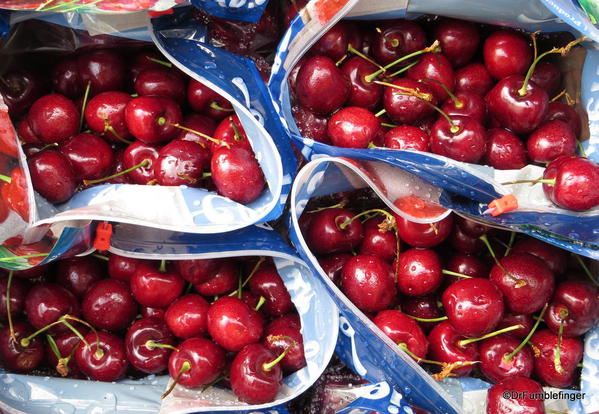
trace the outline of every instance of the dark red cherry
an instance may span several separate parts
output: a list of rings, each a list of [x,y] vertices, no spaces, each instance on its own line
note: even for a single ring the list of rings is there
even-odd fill
[[[151,96],[167,98],[172,100],[181,104],[185,101],[187,86],[183,77],[175,71],[164,67],[158,68],[150,68],[143,71],[137,76],[134,85],[135,92],[140,96]]]
[[[489,272],[489,268],[485,261],[484,261],[477,256],[460,252],[455,252],[450,257],[446,265],[447,270],[472,277],[487,277]],[[461,279],[458,277],[448,275],[446,279],[451,283]]]
[[[112,278],[122,280],[128,282],[136,271],[138,265],[144,261],[140,259],[131,258],[111,253],[109,257],[108,264],[108,275]]]
[[[437,101],[431,86],[433,82],[425,83],[406,78],[398,78],[391,83],[400,89],[388,86],[384,89],[383,100],[383,104],[389,117],[395,122],[402,124],[415,124],[433,114],[434,109],[419,98],[410,93],[410,90],[417,92],[430,103],[434,105]]]
[[[77,185],[71,165],[66,157],[56,150],[49,149],[40,152],[36,154],[28,160],[28,165],[33,186],[37,192],[51,203],[61,203],[70,199],[75,192]]]
[[[213,136],[217,125],[213,119],[203,115],[192,113],[185,116],[182,125],[187,128],[209,136]],[[209,143],[205,138],[187,130],[180,130],[177,139],[192,141],[210,148]]]
[[[319,257],[318,261],[322,269],[329,278],[335,283],[339,281],[341,274],[342,269],[345,263],[353,256],[347,253],[338,253]]]
[[[448,95],[444,88],[437,82],[427,82],[426,79],[432,79],[441,83],[451,91],[454,91],[455,79],[453,69],[451,63],[443,54],[433,53],[428,53],[418,58],[418,63],[409,69],[406,76],[415,81],[424,81],[431,89],[436,98],[440,102],[448,98]]]
[[[523,75],[530,66],[532,59],[532,51],[528,41],[516,32],[504,30],[499,30],[487,38],[484,43],[483,48],[484,62],[487,69],[492,76],[497,79],[501,79],[511,75]]]
[[[447,320],[436,325],[430,332],[428,336],[429,346],[429,357],[434,360],[451,364],[458,362],[470,362],[479,360],[478,344],[475,342],[463,345],[459,342],[464,339]],[[452,370],[452,373],[456,376],[466,376],[472,371],[473,365],[469,364]]]
[[[341,281],[341,289],[345,294],[360,310],[368,312],[376,312],[387,308],[394,302],[396,294],[395,280],[392,267],[388,263],[376,256],[364,255],[358,254],[347,261],[342,270]]]
[[[205,296],[216,296],[223,295],[232,291],[238,287],[239,274],[240,270],[238,264],[231,260],[226,260],[221,262],[217,269],[210,278],[203,282],[194,284],[194,288],[201,294]]]
[[[31,107],[27,116],[32,132],[43,142],[47,144],[57,142],[59,143],[76,134],[79,128],[79,111],[73,102],[64,96],[59,94],[50,94],[42,97],[35,101]]]
[[[25,300],[29,287],[27,282],[14,276],[11,282],[11,287],[9,295],[10,299],[10,314],[12,318],[16,318],[24,310],[25,304]],[[7,296],[8,278],[3,276],[0,280],[0,320],[5,321],[8,319]]]
[[[371,52],[378,63],[385,65],[391,63],[399,58],[422,49],[425,47],[426,36],[422,28],[416,23],[410,20],[396,19],[381,27],[381,30],[375,34],[371,47]]]
[[[52,72],[52,79],[53,87],[56,92],[66,96],[71,99],[75,99],[83,95],[86,85],[81,80],[76,58],[67,57],[57,63]]]
[[[350,81],[340,70],[330,58],[323,56],[316,56],[306,60],[301,67],[297,76],[296,84],[297,96],[300,104],[317,114],[330,114],[345,104],[350,95],[351,89]],[[329,92],[325,94],[321,93],[324,90]]]
[[[125,109],[125,120],[127,128],[134,137],[147,144],[152,144],[170,140],[178,134],[178,129],[173,125],[181,123],[182,118],[181,111],[179,105],[170,99],[157,97],[141,96],[131,100],[127,105]]]
[[[159,150],[156,146],[144,143],[140,141],[135,141],[126,148],[123,153],[123,168],[128,169],[138,167],[127,173],[127,175],[132,183],[144,185],[155,179],[154,174],[154,165],[159,156]]]
[[[18,122],[16,130],[18,135],[22,142],[29,144],[36,144],[40,145],[35,148],[43,148],[44,146],[39,139],[32,130],[27,115]],[[27,156],[31,156],[27,152],[23,144],[23,148]]]
[[[211,89],[198,81],[191,79],[188,86],[187,93],[187,99],[190,106],[195,112],[202,113],[213,119],[218,120],[222,119],[233,112],[233,110],[230,103]]]
[[[516,329],[509,332],[510,335],[516,337],[520,339],[524,339],[529,333],[532,329],[534,323],[533,316],[529,314],[528,315],[520,314],[505,313],[499,323],[497,327],[498,330],[509,327],[517,325],[522,325],[522,328]]]
[[[550,330],[557,334],[563,325],[563,337],[575,337],[583,335],[593,327],[599,318],[599,291],[593,284],[585,280],[566,280],[557,285],[553,296],[544,318],[545,322]]]
[[[506,413],[521,414],[544,414],[545,410],[542,398],[532,398],[533,395],[543,395],[544,391],[540,384],[531,379],[523,377],[506,378],[492,386],[487,393],[487,405],[486,414],[502,414]]]
[[[583,354],[583,345],[581,340],[577,338],[562,338],[559,348],[559,359],[555,356],[558,349],[558,336],[548,330],[542,330],[535,333],[530,340],[530,344],[536,348],[539,352],[535,357],[535,361],[534,373],[542,382],[549,386],[559,388],[566,388],[571,386],[574,381],[577,369],[577,365],[581,362]],[[556,361],[559,361],[559,366],[556,366]]]
[[[222,261],[218,259],[195,259],[191,260],[175,260],[173,263],[177,271],[184,280],[193,284],[196,284],[204,282],[214,277],[222,264]]]
[[[29,323],[36,329],[41,329],[54,322],[64,315],[79,316],[80,310],[79,302],[72,293],[60,285],[53,283],[41,283],[33,286],[29,291],[25,299],[25,309]],[[59,334],[66,333],[68,330],[63,324],[58,324],[49,329],[51,333]]]
[[[182,292],[185,286],[185,282],[177,273],[171,272],[163,272],[162,269],[158,269],[150,264],[142,263],[137,267],[136,271],[130,280],[131,290],[133,296],[141,305],[161,308],[170,305]]]
[[[218,378],[222,373],[226,364],[224,350],[216,344],[208,339],[204,338],[190,338],[181,343],[178,347],[178,351],[171,353],[168,365],[169,373],[172,378],[178,378],[178,384],[185,387],[194,388],[210,384]],[[186,365],[190,367],[186,370]]]
[[[185,339],[197,336],[203,336],[207,331],[207,316],[210,305],[203,297],[195,294],[186,294],[175,301],[167,308],[164,319],[169,329],[176,337]]]
[[[283,370],[287,372],[294,372],[306,366],[306,361],[304,353],[303,338],[300,332],[299,328],[288,326],[279,326],[270,324],[266,329],[263,344],[273,353],[278,356],[288,349],[287,353],[280,363]]]
[[[452,124],[442,117],[437,120],[431,129],[430,138],[431,149],[433,153],[445,156],[462,162],[477,163],[484,156],[486,149],[486,132],[483,126],[474,119],[466,116],[451,116]]]
[[[453,227],[453,219],[452,215],[449,215],[445,218],[437,222],[428,224],[423,224],[412,222],[398,215],[394,215],[397,223],[398,231],[401,240],[414,247],[428,248],[438,245],[448,237]]]
[[[555,184],[544,183],[543,188],[545,195],[555,204],[559,207],[576,211],[585,211],[599,205],[599,186],[596,185],[599,179],[599,166],[595,163],[587,158],[575,156],[559,158],[550,163],[545,170],[543,177],[544,180],[555,180]]]
[[[212,304],[208,311],[208,332],[215,342],[227,350],[235,352],[240,350],[247,345],[260,341],[264,329],[262,316],[241,300],[234,297],[225,296],[220,298]]]
[[[123,89],[125,78],[125,68],[124,63],[118,53],[113,50],[97,50],[82,54],[77,59],[79,77],[84,89],[89,82],[90,86],[90,91],[92,95],[102,92],[119,90]]]
[[[482,373],[491,381],[495,383],[507,378],[520,376],[525,377],[530,377],[533,371],[534,365],[534,357],[531,348],[527,346],[523,348],[512,357],[508,357],[520,344],[521,341],[515,337],[507,334],[497,336],[482,341],[479,347],[480,357],[480,362],[479,366]]]
[[[423,331],[416,321],[408,316],[397,310],[383,310],[376,315],[373,320],[374,324],[380,329],[396,344],[402,344],[408,348],[408,350],[420,358],[425,358],[428,351],[428,341]]]
[[[538,257],[544,262],[555,275],[560,275],[565,272],[568,264],[568,255],[566,251],[537,239],[530,237],[528,237],[515,243],[512,249],[512,253],[527,253]]]
[[[115,91],[108,91],[99,94],[90,99],[85,108],[85,119],[90,129],[101,134],[113,142],[122,142],[122,139],[127,139],[131,137],[125,119],[125,110],[132,97],[127,93]]]
[[[330,57],[333,61],[337,61],[343,57],[348,51],[348,47],[350,42],[354,48],[358,49],[361,46],[355,41],[351,42],[353,35],[357,32],[357,28],[353,27],[352,23],[345,21],[341,21],[332,27],[311,47],[310,52],[315,55],[320,55]]]
[[[333,145],[346,148],[367,148],[370,142],[372,142],[379,130],[380,122],[374,115],[374,114],[366,109],[359,107],[345,107],[336,112],[329,120],[327,126],[327,136]]]
[[[442,316],[438,299],[435,295],[426,295],[428,296],[414,297],[404,297],[401,301],[401,308],[402,312],[408,315],[424,319],[435,319]],[[419,326],[428,331],[438,323],[435,322],[424,322],[418,321]]]
[[[449,238],[449,242],[454,249],[460,252],[470,254],[481,252],[485,247],[482,241],[477,237],[473,237],[465,233],[459,226],[455,226]]]
[[[532,74],[531,79],[534,83],[545,90],[549,96],[553,96],[559,92],[561,84],[562,76],[560,69],[554,64],[543,59],[542,61],[538,62]]]
[[[370,62],[358,56],[354,56],[345,62],[341,67],[341,72],[351,81],[351,90],[349,98],[346,104],[349,106],[355,106],[373,110],[379,103],[383,93],[383,86],[370,81],[366,80],[366,76],[376,72],[379,68]]]
[[[310,249],[315,253],[322,254],[341,252],[348,252],[359,245],[363,237],[363,227],[361,222],[357,219],[351,220],[356,214],[346,209],[340,208],[329,208],[315,213],[305,236]]]
[[[159,373],[165,370],[168,366],[169,357],[171,353],[172,349],[160,345],[174,346],[175,342],[173,336],[169,331],[164,321],[157,318],[145,317],[134,322],[129,328],[125,337],[125,349],[128,362],[136,369],[144,373],[153,374]]]
[[[134,319],[137,313],[137,305],[134,300],[130,290],[125,282],[111,278],[108,278],[97,282],[88,290],[83,299],[82,304],[82,308],[85,319],[96,328],[114,331],[118,331],[127,327]]]
[[[4,73],[0,82],[0,92],[6,105],[7,105],[11,116],[16,117],[22,115],[27,111],[34,101],[47,92],[47,82],[40,74],[24,68],[14,69]]]
[[[527,143],[528,156],[531,161],[539,163],[548,163],[561,156],[574,155],[576,151],[577,141],[573,131],[569,125],[565,122],[560,120],[552,120],[544,123],[537,128],[528,138]]]
[[[472,92],[465,92],[456,92],[455,96],[458,101],[457,103],[452,99],[447,99],[441,108],[445,113],[451,117],[457,115],[467,116],[477,121],[482,124],[484,124],[486,120],[486,106],[483,98],[479,95]]]
[[[24,322],[16,321],[13,324],[14,333],[16,341],[11,337],[9,326],[5,325],[0,331],[0,360],[3,364],[3,367],[11,371],[27,373],[31,371],[40,365],[44,358],[44,347],[42,342],[37,336],[32,339],[27,347],[21,347],[20,340],[34,333],[34,329],[28,324]]]
[[[110,382],[123,378],[128,368],[125,347],[123,340],[117,336],[108,332],[100,331],[96,333],[91,332],[84,337],[87,344],[81,341],[75,353],[76,362],[81,371],[93,380]]]
[[[241,147],[222,147],[213,153],[211,161],[211,167],[212,179],[219,195],[221,195],[239,203],[246,204],[250,203],[258,198],[264,189],[265,183],[264,175],[260,166],[253,153]]]
[[[173,140],[160,149],[159,155],[154,164],[154,177],[159,185],[168,186],[177,186],[181,185],[196,186],[203,177],[203,173],[209,163],[210,157],[208,150],[196,142],[183,140]]]
[[[396,272],[398,289],[402,293],[409,296],[418,296],[427,295],[435,291],[442,284],[442,264],[436,252],[430,249],[421,249],[416,248],[401,252],[399,256],[398,263],[392,267]]]
[[[164,316],[166,311],[166,309],[162,308],[155,308],[151,307],[141,306],[141,308],[140,313],[142,317],[150,317],[157,318],[161,320],[164,320]]]
[[[151,51],[145,51],[137,54],[130,60],[129,65],[129,83],[133,86],[138,75],[142,72],[149,69],[164,68],[166,67],[162,64],[157,61],[164,61],[164,57],[159,53]]]
[[[266,301],[262,309],[270,316],[281,316],[290,312],[293,308],[293,304],[290,296],[275,266],[273,265],[267,265],[259,268],[251,277],[249,281],[249,286],[252,292],[258,297],[263,296]]]
[[[526,151],[525,147],[520,139],[508,130],[501,128],[494,128],[487,131],[487,142],[486,151],[482,161],[485,164],[500,170],[515,169],[521,169],[527,164]]]
[[[56,282],[69,290],[76,296],[81,298],[90,287],[96,282],[105,277],[105,272],[102,265],[98,260],[91,256],[76,257],[59,261],[55,271]]]
[[[88,133],[83,133],[74,136],[63,142],[60,147],[60,152],[70,161],[74,175],[77,180],[90,179],[98,179],[108,174],[114,161],[114,153],[108,144],[101,138],[96,135]]]
[[[471,63],[458,70],[455,74],[455,92],[469,92],[484,96],[491,88],[494,82],[486,67],[480,63]]]
[[[568,105],[561,102],[549,102],[546,118],[547,121],[552,120],[560,120],[565,122],[569,124],[577,138],[581,135],[582,123],[580,116],[573,107]]]
[[[463,66],[470,61],[476,52],[480,42],[480,38],[479,29],[472,23],[460,20],[449,19],[445,19],[437,23],[433,31],[434,38],[440,41],[442,53],[452,64],[455,68]]]
[[[81,376],[81,372],[77,365],[75,358],[71,357],[81,341],[81,339],[74,332],[70,331],[63,335],[52,337],[60,354],[61,362],[49,344],[49,339],[45,352],[46,358],[49,365],[54,368],[62,376],[74,377],[76,378]],[[78,327],[77,329],[80,334],[85,335],[88,333],[87,329],[81,329]]]
[[[376,216],[364,222],[363,230],[364,232],[364,237],[360,246],[359,253],[367,255],[374,255],[379,257],[391,263],[395,258],[398,252],[398,241],[394,230],[385,228],[380,226],[388,219],[383,216]]]
[[[296,124],[303,137],[309,138],[319,142],[327,144],[330,143],[327,133],[327,125],[329,117],[325,115],[317,115],[308,109],[298,105],[292,107],[292,113]]]
[[[262,404],[274,401],[281,386],[282,376],[282,370],[278,364],[271,366],[271,363],[278,357],[264,345],[255,343],[247,345],[234,357],[230,370],[230,381],[232,390],[239,400],[251,404]]]
[[[428,134],[420,128],[407,125],[403,125],[392,129],[385,133],[384,138],[384,146],[391,149],[408,150],[415,150],[424,152],[428,152],[430,149],[430,139]]]

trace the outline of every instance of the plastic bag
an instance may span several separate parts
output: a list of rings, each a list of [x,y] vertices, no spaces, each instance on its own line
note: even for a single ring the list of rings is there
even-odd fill
[[[141,380],[123,380],[115,384],[92,381],[30,376],[7,373],[0,374],[0,403],[30,414],[45,413],[54,410],[58,412],[85,413],[95,410],[120,412],[177,413],[205,412],[264,413],[286,413],[285,403],[297,396],[310,387],[319,377],[326,367],[333,353],[337,339],[338,313],[334,303],[318,280],[285,242],[273,231],[264,227],[250,227],[234,232],[218,235],[203,235],[179,233],[122,224],[115,226],[110,252],[125,256],[147,259],[159,259],[174,260],[258,256],[272,257],[275,265],[289,292],[300,317],[307,366],[284,378],[284,384],[277,399],[271,403],[258,406],[251,406],[239,402],[229,389],[212,387],[205,392],[189,390],[179,386],[161,402],[159,397],[165,390],[168,378],[151,376]]]
[[[529,166],[522,170],[497,170],[485,166],[463,163],[430,153],[384,149],[359,150],[334,147],[302,137],[292,117],[287,76],[299,59],[317,39],[342,17],[364,20],[415,17],[426,13],[500,25],[507,25],[531,30],[580,32],[592,38],[597,29],[588,20],[583,11],[567,1],[528,2],[524,5],[514,2],[474,4],[455,1],[434,4],[420,0],[397,2],[385,1],[371,2],[351,0],[345,2],[311,1],[294,21],[280,43],[269,85],[277,103],[277,109],[285,125],[304,156],[309,159],[321,154],[373,161],[383,161],[417,175],[447,191],[443,206],[465,212],[489,224],[506,226],[533,234],[589,257],[596,257],[599,246],[599,227],[599,207],[583,213],[560,209],[548,201],[537,184],[534,193],[526,183],[519,188],[500,183],[524,178],[535,179],[540,175],[539,168]],[[595,133],[599,119],[597,107],[599,92],[594,86],[599,53],[594,44],[585,44],[586,48],[580,88],[583,106],[588,116],[591,136],[582,144],[589,157],[598,162],[599,137]],[[517,210],[495,217],[483,214],[493,200],[518,191],[522,193]],[[560,18],[574,27],[561,22]]]
[[[232,20],[237,20],[245,22],[255,22],[259,20],[266,7],[268,4],[268,0],[192,0],[191,3],[195,6],[215,16]]]
[[[386,381],[391,385],[390,390],[395,386],[407,401],[432,412],[461,413],[483,413],[487,389],[491,385],[487,382],[472,378],[447,379],[440,383],[435,381],[380,330],[374,324],[371,320],[350,301],[322,270],[316,257],[310,251],[302,235],[298,220],[310,198],[362,188],[367,184],[358,162],[335,158],[319,158],[308,163],[297,175],[291,194],[291,207],[289,220],[290,238],[300,255],[327,286],[327,290],[334,298],[340,310],[340,333],[336,351],[338,356],[357,373],[371,382]],[[596,347],[599,336],[599,327],[595,327],[585,336],[585,349],[580,387],[585,394],[583,399],[573,397],[573,401],[551,401],[556,409],[567,403],[569,412],[586,413],[596,411],[599,406],[599,388],[595,380],[599,367],[599,355]],[[394,206],[387,197],[380,198],[391,210]],[[400,177],[395,180],[400,188],[403,183]],[[413,182],[407,181],[409,188],[416,188]],[[468,394],[471,391],[482,391],[477,393]],[[578,391],[564,390],[573,393]]]
[[[78,0],[0,0],[0,8],[12,10],[31,10],[39,12],[68,12],[75,11],[83,13],[108,13],[112,14],[123,13],[127,13],[139,11],[164,11],[170,9],[185,0]]]

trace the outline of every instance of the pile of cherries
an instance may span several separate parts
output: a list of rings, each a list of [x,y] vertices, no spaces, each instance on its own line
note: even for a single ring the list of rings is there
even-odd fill
[[[491,228],[453,214],[433,224],[420,224],[409,221],[382,208],[369,208],[373,203],[353,202],[352,208],[347,207],[348,199],[355,200],[359,198],[346,195],[341,201],[345,206],[338,206],[339,199],[313,200],[299,220],[302,233],[311,251],[316,255],[323,270],[348,298],[405,352],[432,372],[435,379],[441,380],[449,376],[477,375],[509,391],[524,387],[541,387],[532,377],[547,386],[566,388],[573,386],[578,378],[583,352],[582,336],[599,320],[599,289],[584,260],[538,240]],[[501,392],[490,392],[489,413],[506,413],[493,407],[498,404],[517,404],[521,402],[501,398]],[[542,413],[542,401],[527,400],[523,403],[535,405],[527,413]]]
[[[297,126],[303,135],[323,143],[346,148],[386,148],[430,152],[467,163],[483,163],[498,169],[520,169],[529,162],[549,165],[541,181],[548,198],[560,207],[572,210],[587,210],[599,204],[599,188],[594,184],[599,178],[599,166],[585,157],[575,155],[581,132],[581,118],[572,106],[557,100],[563,96],[571,99],[564,90],[561,94],[562,74],[557,63],[547,58],[558,54],[565,55],[583,39],[566,42],[561,38],[543,38],[552,45],[545,50],[537,50],[536,34],[529,35],[512,30],[481,25],[464,21],[434,17],[419,22],[400,19],[365,25],[348,21],[337,23],[316,42],[290,73],[289,81],[293,96],[293,113]]]
[[[245,205],[259,197],[266,185],[263,173],[241,124],[228,101],[201,83],[190,78],[175,68],[154,50],[137,52],[128,60],[114,48],[85,51],[64,57],[53,67],[50,80],[28,68],[20,67],[5,73],[0,89],[14,121],[27,158],[34,189],[51,203],[61,203],[70,199],[76,191],[98,184],[113,183],[149,185],[203,187]]]
[[[229,387],[240,400],[252,404],[268,403],[274,400],[281,386],[283,376],[306,366],[300,320],[287,290],[271,259],[253,257],[173,261],[169,262],[134,259],[111,254],[72,258],[22,271],[15,271],[0,279],[0,317],[4,326],[0,331],[0,362],[8,371],[22,373],[51,372],[63,376],[113,382],[126,376],[136,377],[168,371],[174,380],[167,394],[178,384],[189,388],[206,387],[217,384]]]

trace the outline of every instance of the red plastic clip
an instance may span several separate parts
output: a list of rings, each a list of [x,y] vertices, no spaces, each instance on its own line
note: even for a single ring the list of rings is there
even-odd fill
[[[497,216],[502,214],[508,212],[512,211],[518,208],[518,203],[517,198],[512,194],[510,194],[495,200],[488,204],[488,209],[483,212],[484,215],[489,213],[493,216]]]
[[[164,15],[169,15],[174,13],[173,9],[171,8],[163,11],[147,11],[151,18],[155,18]]]
[[[109,222],[104,222],[97,226],[96,231],[95,239],[93,244],[94,248],[100,251],[104,251],[110,249],[110,241],[112,233],[112,226]]]

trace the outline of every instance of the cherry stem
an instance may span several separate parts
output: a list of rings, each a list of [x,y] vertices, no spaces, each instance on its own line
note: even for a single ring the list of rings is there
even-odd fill
[[[220,376],[216,378],[216,379],[202,387],[201,392],[203,392],[209,388],[215,385],[221,381],[227,378],[227,376],[228,375],[224,374]]]
[[[411,351],[410,351],[405,343],[402,342],[397,344],[398,347],[407,354],[411,357],[418,363],[424,363],[442,366],[444,366],[447,364],[442,362],[431,360],[421,358],[416,355]]]
[[[566,95],[566,89],[563,89],[562,91],[557,94],[557,95],[552,98],[551,98],[549,102],[554,102],[556,101],[563,96]]]
[[[540,35],[541,31],[536,31],[530,34],[533,45],[533,60],[536,60],[538,55],[538,52],[537,37],[539,33]]]
[[[184,361],[179,371],[179,372],[171,385],[164,394],[161,395],[161,399],[165,398],[173,391],[182,375],[183,374],[188,371],[191,370],[191,364],[188,360]]]
[[[108,119],[109,118],[104,118],[104,122],[105,122],[103,134],[107,132],[109,132],[116,138],[120,141],[128,145],[132,143],[132,141],[126,139],[121,136],[113,127],[110,123]]]
[[[73,332],[86,346],[86,347],[90,348],[90,345],[80,332],[69,323],[68,321],[64,320],[63,319],[63,324]]]
[[[8,275],[7,287],[6,294],[6,308],[9,327],[9,332],[12,339],[17,344],[17,339],[15,334],[14,329],[11,312],[10,297],[11,288],[13,276],[13,271],[11,270]]]
[[[214,138],[208,135],[184,126],[177,123],[171,123],[167,121],[165,117],[160,117],[157,121],[158,125],[163,125],[167,124],[176,128],[195,134],[219,145],[225,146],[226,148],[230,148],[230,146],[227,142],[220,140]],[[204,147],[206,147],[202,144],[199,144]]]
[[[267,363],[262,363],[262,369],[266,372],[268,372],[284,358],[291,349],[297,346],[297,342],[293,338],[283,335],[270,335],[266,338],[272,340],[270,341],[280,339],[288,339],[292,341],[283,351],[283,352],[272,361]]]
[[[146,59],[152,62],[157,63],[169,68],[172,68],[172,63],[158,59],[149,56],[145,56]]]
[[[585,274],[594,285],[599,288],[599,283],[593,276],[591,272],[582,259],[579,255],[575,255],[576,259],[579,263]]]
[[[347,203],[344,201],[342,201],[334,205],[325,207],[321,207],[313,210],[308,211],[305,213],[314,213],[329,209],[334,208],[344,208]]]
[[[129,168],[122,171],[103,178],[92,180],[83,180],[84,186],[87,186],[103,182],[126,174],[139,168],[145,168],[151,164],[150,160],[144,159],[142,162]]]
[[[168,344],[164,344],[158,343],[152,340],[148,340],[147,342],[146,340],[145,346],[151,350],[155,348],[160,348],[169,349],[175,351],[179,351],[179,349],[172,345]]]
[[[266,301],[266,299],[262,296],[260,296],[259,300],[256,306],[254,307],[254,311],[259,311],[259,309],[263,306]]]
[[[69,374],[68,364],[71,358],[77,347],[74,348],[72,352],[69,356],[63,358],[61,354],[53,337],[49,335],[46,335],[47,340],[50,347],[57,359],[57,364],[55,368],[56,370],[61,376],[65,377]]]
[[[37,254],[31,254],[27,255],[15,256],[0,258],[0,262],[9,262],[14,261],[20,259],[34,258],[41,257],[46,257],[50,254],[48,253],[41,253]]]
[[[7,176],[3,174],[0,174],[0,180],[3,181],[7,183],[11,183],[12,180],[11,177]]]
[[[165,261],[164,259],[160,261],[159,269],[158,269],[160,273],[165,273],[166,271],[166,259]]]
[[[88,80],[83,98],[81,109],[80,120],[79,127],[79,131],[81,131],[83,127],[84,117],[86,107],[89,96],[91,86],[91,82],[89,81]]]
[[[526,281],[517,278],[510,273],[505,268],[500,262],[496,256],[494,251],[485,233],[478,238],[485,244],[490,254],[494,260],[496,264],[502,271],[505,274],[514,281],[516,282],[515,288],[519,288],[527,285]]]
[[[520,324],[517,324],[489,333],[477,338],[470,338],[459,341],[458,345],[462,347],[472,343],[490,338],[494,337],[501,334],[524,328],[524,326]]]
[[[232,117],[229,117],[230,123],[232,128],[234,132],[234,140],[237,141],[237,142],[242,140],[242,136],[241,133],[235,124],[234,119],[233,121]]]
[[[582,157],[587,158],[587,154],[580,140],[577,139],[576,141],[581,155]]]
[[[43,2],[34,10],[37,11],[41,11],[45,10],[44,8],[48,5],[55,1],[56,0],[47,0]]]
[[[239,289],[239,291],[244,287],[246,286],[249,281],[262,264],[265,260],[265,258],[264,257],[260,257],[256,264],[254,266],[247,278],[245,279],[241,285],[241,289]],[[232,292],[227,296],[233,296],[236,294],[238,294],[238,290],[236,290]]]
[[[501,185],[510,185],[527,183],[538,184],[538,183],[547,184],[551,186],[555,185],[556,181],[556,179],[538,179],[534,180],[520,180],[505,182],[501,183]]]
[[[576,45],[587,39],[584,35],[583,37],[576,39],[565,46],[560,48],[554,48],[541,54],[535,58],[528,71],[526,74],[522,87],[518,91],[518,95],[522,97],[527,96],[527,88],[528,84],[536,66],[541,59],[550,54],[554,54],[558,53],[564,56]],[[536,40],[535,42],[533,38],[533,40],[536,45]]]
[[[105,261],[109,261],[110,259],[106,256],[97,253],[93,253],[92,256],[98,259]]]
[[[375,78],[388,69],[403,61],[407,60],[413,57],[423,54],[432,52],[437,53],[441,52],[440,44],[438,40],[435,40],[431,45],[421,50],[411,53],[400,58],[390,63],[373,73],[368,75],[364,78],[366,82],[372,82]]]
[[[46,331],[52,327],[62,323],[64,322],[60,319],[47,325],[41,328],[34,332],[30,335],[26,337],[21,339],[19,342],[20,345],[25,348],[29,346],[32,339],[33,339],[38,335]]]
[[[507,247],[506,245],[506,250],[504,256],[504,257],[508,255],[510,252],[512,248],[513,244],[515,240],[516,233],[515,232],[511,232],[510,234],[510,238]]]
[[[237,296],[238,299],[242,299],[243,280],[242,274],[240,270],[238,277],[238,288],[236,292]],[[235,292],[232,293],[235,294]]]
[[[419,80],[419,82],[433,82],[437,84],[442,87],[445,92],[447,93],[454,103],[454,106],[459,109],[464,107],[464,103],[458,99],[456,95],[442,82],[436,79],[428,78],[424,78]]]
[[[381,110],[375,114],[375,117],[379,117],[387,112],[386,109],[383,109]]]
[[[442,272],[444,274],[458,277],[463,278],[472,278],[472,277],[461,273],[455,272],[449,270],[443,269]]]
[[[95,355],[96,359],[100,359],[105,353],[100,349],[99,344],[99,338],[97,330],[93,326],[87,322],[79,318],[66,314],[61,317],[64,321],[65,325],[70,326],[71,330],[89,347],[91,346],[87,343],[81,334],[65,320],[68,319],[78,322],[89,328],[95,335],[96,339],[96,350]]]
[[[388,76],[389,78],[393,78],[407,71],[420,62],[420,60],[417,60],[417,61],[410,63],[410,64],[403,67],[397,71]]]
[[[358,214],[346,220],[340,224],[337,223],[337,219],[335,220],[338,228],[341,230],[345,230],[353,221],[359,218],[372,213],[382,214],[386,216],[386,218],[379,226],[379,230],[385,230],[380,232],[385,232],[396,227],[396,221],[392,214],[384,210],[380,209],[371,209]]]
[[[337,66],[337,67],[343,63],[347,58],[348,56],[348,54],[344,54],[339,60],[335,62],[335,66]]]
[[[387,123],[380,123],[380,125],[386,127],[390,128],[394,128],[398,127],[398,125]]]
[[[542,309],[533,326],[531,330],[520,344],[511,353],[504,356],[503,359],[507,361],[511,361],[515,355],[523,349],[529,341],[538,327],[548,306],[547,302]]]
[[[356,49],[350,44],[348,44],[348,52],[352,53],[372,64],[380,69],[384,69],[383,67],[371,58]]]
[[[564,323],[565,319],[568,315],[568,311],[565,309],[560,309],[560,318],[561,318],[558,332],[558,336],[557,345],[554,355],[554,363],[555,369],[558,374],[562,374],[564,370],[561,364],[561,344],[563,335]]]
[[[417,321],[422,322],[440,322],[444,321],[448,319],[448,317],[446,316],[435,318],[422,318],[406,314],[409,317]]]
[[[62,355],[61,355],[57,345],[54,339],[51,335],[46,335],[47,341],[52,351],[58,360],[62,359]]]
[[[211,108],[219,111],[230,112],[234,112],[234,109],[232,108],[224,108],[219,105],[214,101],[212,101],[209,106]]]

